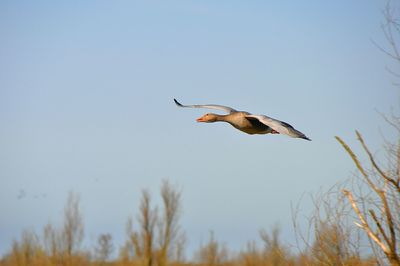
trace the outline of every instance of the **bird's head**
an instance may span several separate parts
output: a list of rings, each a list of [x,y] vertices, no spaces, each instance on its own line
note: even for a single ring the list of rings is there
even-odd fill
[[[216,122],[218,120],[218,116],[216,114],[210,113],[208,113],[206,114],[201,117],[195,120],[198,122],[204,122],[209,123]]]

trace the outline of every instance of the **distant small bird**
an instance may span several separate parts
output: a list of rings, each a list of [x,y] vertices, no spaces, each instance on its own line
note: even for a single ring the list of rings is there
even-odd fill
[[[221,115],[212,113],[208,113],[197,119],[198,122],[204,122],[208,123],[219,122],[226,122],[230,124],[237,129],[244,132],[248,134],[282,134],[287,135],[294,138],[300,138],[311,141],[306,135],[301,132],[297,130],[289,124],[285,122],[274,119],[264,115],[254,115],[244,111],[238,111],[232,108],[225,106],[213,104],[199,105],[183,105],[174,99],[175,104],[180,107],[198,108],[202,108],[215,109],[224,111],[228,113],[227,115]]]
[[[26,193],[25,190],[21,189],[20,189],[18,194],[17,197],[18,201],[19,200],[26,197]]]

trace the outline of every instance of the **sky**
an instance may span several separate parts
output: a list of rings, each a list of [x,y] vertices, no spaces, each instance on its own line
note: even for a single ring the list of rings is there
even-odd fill
[[[70,191],[78,192],[85,225],[85,247],[91,247],[100,233],[111,233],[116,247],[125,241],[125,226],[129,217],[136,217],[142,189],[149,189],[154,203],[160,205],[159,191],[162,180],[167,179],[182,191],[182,214],[180,223],[187,236],[187,246],[189,254],[207,240],[211,229],[215,234],[215,238],[237,251],[244,247],[247,241],[256,240],[260,229],[270,229],[276,222],[282,226],[282,238],[293,243],[291,204],[296,204],[303,196],[332,186],[348,178],[355,168],[350,159],[334,138],[338,134],[357,152],[361,152],[353,130],[359,130],[374,153],[383,155],[382,137],[395,138],[379,113],[387,113],[398,106],[399,95],[393,84],[395,78],[384,69],[393,62],[373,44],[388,47],[381,29],[383,1],[209,1],[152,1],[0,1],[0,140],[0,254],[5,254],[24,229],[36,230],[38,234],[47,223],[61,227],[64,206]],[[173,104],[173,97],[185,104],[219,104],[257,114],[263,114],[288,122],[311,138],[312,142],[280,135],[247,135],[224,123],[210,124],[198,123],[194,120],[210,110],[202,109],[182,109]],[[305,199],[301,211],[310,212],[313,206]]]

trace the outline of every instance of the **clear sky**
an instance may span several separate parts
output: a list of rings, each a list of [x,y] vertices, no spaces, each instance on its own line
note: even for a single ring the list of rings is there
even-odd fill
[[[189,250],[193,250],[208,238],[208,231],[213,230],[217,239],[237,250],[245,246],[246,241],[258,239],[258,230],[280,222],[283,229],[283,238],[292,241],[290,202],[296,203],[303,194],[327,188],[349,176],[355,168],[333,136],[338,135],[356,148],[354,129],[360,130],[373,151],[382,153],[381,137],[389,129],[376,110],[387,113],[399,103],[398,91],[392,86],[393,78],[384,68],[392,63],[371,41],[386,45],[381,29],[383,1],[179,1],[6,1],[0,1],[0,227],[1,236],[0,254],[4,254],[23,229],[35,229],[38,233],[48,221],[59,226],[68,192],[74,191],[80,194],[85,224],[85,246],[91,246],[99,233],[111,233],[117,246],[125,240],[125,226],[128,216],[136,216],[142,188],[151,190],[156,203],[161,180],[167,178],[182,189],[183,199],[182,228],[186,231]],[[201,124],[194,121],[208,110],[176,108],[173,97],[185,104],[220,104],[258,114],[265,114],[290,123],[311,138],[312,142],[276,135],[253,136],[242,133],[225,124]],[[310,205],[304,204],[304,212],[310,211]]]

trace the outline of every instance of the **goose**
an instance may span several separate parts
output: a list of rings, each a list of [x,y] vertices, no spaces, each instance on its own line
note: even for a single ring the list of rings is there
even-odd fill
[[[216,122],[227,122],[235,128],[248,134],[283,134],[295,138],[299,138],[311,141],[306,135],[299,131],[289,124],[285,122],[263,115],[256,115],[243,111],[238,111],[230,107],[215,104],[193,105],[184,105],[174,99],[175,104],[179,107],[188,108],[202,108],[220,110],[225,112],[228,114],[223,115],[212,113],[208,113],[195,120],[199,122],[211,123]]]

